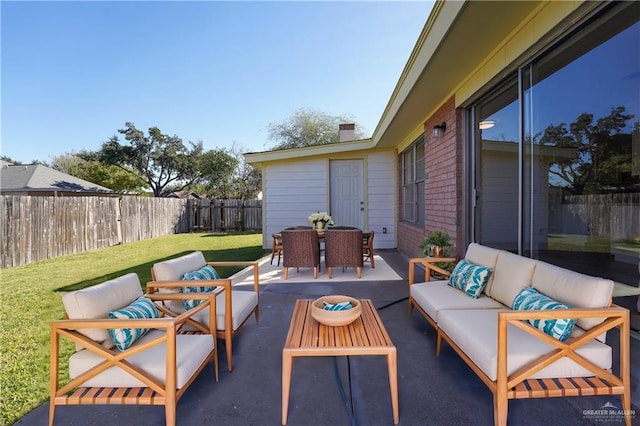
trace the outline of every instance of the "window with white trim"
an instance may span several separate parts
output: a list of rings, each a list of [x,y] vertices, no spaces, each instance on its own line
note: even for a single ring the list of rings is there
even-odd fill
[[[418,225],[424,225],[425,219],[425,149],[424,136],[422,136],[402,153],[402,220],[406,222]]]

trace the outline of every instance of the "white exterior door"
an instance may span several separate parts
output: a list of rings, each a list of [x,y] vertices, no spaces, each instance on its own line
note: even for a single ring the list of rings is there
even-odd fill
[[[330,213],[336,225],[347,226],[353,226],[363,229],[364,225],[365,206],[364,199],[363,160],[330,160]]]

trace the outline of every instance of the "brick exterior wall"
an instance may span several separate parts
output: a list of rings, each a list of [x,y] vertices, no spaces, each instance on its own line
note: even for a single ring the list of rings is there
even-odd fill
[[[425,137],[425,166],[426,170],[425,195],[425,224],[424,228],[400,221],[398,225],[398,250],[410,257],[418,257],[423,255],[419,246],[426,235],[432,231],[441,230],[447,231],[454,241],[456,253],[460,256],[464,254],[464,236],[462,230],[461,223],[463,216],[463,186],[462,135],[461,126],[457,124],[462,122],[462,113],[455,110],[455,104],[453,96],[428,120],[424,123]],[[433,138],[433,126],[446,121],[446,132],[437,138]],[[399,182],[398,194],[402,193],[401,182]],[[401,199],[398,210],[402,211]],[[397,161],[400,168],[402,161]],[[401,169],[397,176],[402,176]]]

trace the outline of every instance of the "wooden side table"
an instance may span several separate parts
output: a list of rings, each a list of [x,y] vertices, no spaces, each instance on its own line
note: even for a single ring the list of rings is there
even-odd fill
[[[420,258],[411,258],[409,261],[409,266],[408,281],[409,285],[414,284],[414,277],[415,273],[414,270],[416,264],[422,264],[425,268],[425,272],[424,281],[426,282],[430,281],[430,270],[429,265],[434,263],[447,262],[456,262],[458,259],[455,257],[424,257]]]
[[[390,338],[371,300],[365,299],[360,301],[362,305],[362,315],[352,323],[344,326],[334,327],[324,325],[317,322],[311,315],[311,308],[312,300],[297,300],[294,309],[290,326],[282,355],[282,424],[286,426],[288,414],[288,406],[293,363],[294,357],[328,356],[382,355],[386,357],[394,425],[399,423],[398,397],[397,356],[397,351]]]

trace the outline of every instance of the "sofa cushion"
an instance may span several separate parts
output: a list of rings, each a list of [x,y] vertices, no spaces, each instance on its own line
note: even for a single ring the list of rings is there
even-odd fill
[[[483,294],[476,299],[471,298],[462,292],[449,286],[447,281],[433,281],[425,283],[414,284],[410,286],[410,295],[419,306],[437,323],[438,321],[438,313],[443,310],[454,309],[498,309],[506,307],[493,299]]]
[[[176,335],[176,344],[177,388],[179,389],[186,385],[197,369],[213,349],[214,345],[214,340],[211,335]],[[166,341],[127,358],[128,362],[143,369],[162,383],[166,380]],[[118,367],[112,366],[96,376],[86,381],[82,386],[103,387],[133,387],[146,386],[142,382]],[[104,361],[102,357],[86,349],[75,353],[69,358],[69,374],[72,379],[79,376],[91,368]],[[136,342],[133,346],[140,345],[164,334],[164,330],[152,330]]]
[[[498,314],[499,310],[483,309],[481,310],[442,310],[438,316],[438,325],[491,380],[497,380],[497,364]],[[517,369],[534,360],[553,349],[551,345],[510,324],[508,324],[508,343],[507,348],[508,356],[507,375],[513,374]],[[572,360],[565,357],[556,361],[535,374],[532,378],[588,377],[594,374]],[[602,368],[610,369],[612,365],[612,348],[596,340],[592,340],[574,351]],[[579,328],[575,326],[573,336],[580,333]]]
[[[182,280],[214,280],[219,278],[217,271],[211,265],[207,265],[198,270],[185,273],[182,277]],[[186,286],[181,288],[181,293],[188,293],[209,292],[214,291],[215,287],[213,286]],[[190,300],[183,300],[182,302],[185,309],[189,310],[202,303],[205,300],[199,299],[201,300],[188,299]]]
[[[495,269],[497,258],[500,250],[475,243],[471,243],[468,247],[464,258],[469,262],[478,265]],[[484,292],[490,295],[490,290],[493,280],[493,273],[488,279]]]
[[[62,296],[64,308],[69,319],[105,319],[109,317],[109,312],[129,305],[143,294],[138,276],[134,273],[130,273],[103,283],[68,293]],[[108,329],[79,329],[78,332],[110,349],[114,345]]]
[[[120,309],[109,312],[109,318],[114,319],[140,319],[159,318],[159,313],[156,307],[152,301],[145,297],[141,296],[128,306]],[[121,351],[123,351],[130,347],[133,343],[149,331],[149,328],[115,328],[109,330],[110,336],[117,348]]]
[[[532,288],[524,288],[515,298],[512,308],[515,310],[546,310],[567,309],[570,307],[552,299]],[[561,341],[565,341],[569,336],[576,322],[575,319],[569,318],[555,319],[531,319],[527,321],[541,331]]]
[[[505,251],[500,251],[493,274],[493,282],[488,295],[509,307],[513,305],[513,301],[518,293],[525,287],[530,287],[535,266],[538,261],[524,257]]]
[[[449,285],[464,292],[471,297],[475,299],[481,294],[485,287],[488,279],[492,272],[492,268],[476,265],[467,261],[463,258],[456,266],[449,279]]]
[[[609,306],[612,299],[614,284],[612,280],[589,276],[565,269],[543,262],[538,262],[532,278],[532,287],[544,294],[563,303],[582,308],[603,308]],[[603,322],[604,318],[583,318],[577,320],[577,324],[584,329],[589,329]]]

